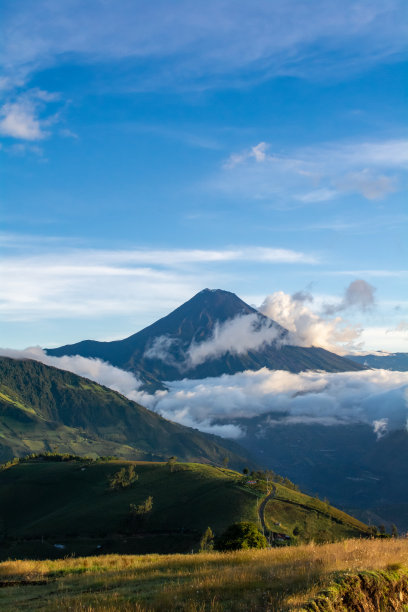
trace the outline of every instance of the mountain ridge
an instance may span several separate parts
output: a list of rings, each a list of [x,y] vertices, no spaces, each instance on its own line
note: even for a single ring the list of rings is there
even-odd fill
[[[103,455],[116,455],[131,459],[163,460],[174,454],[183,459],[221,464],[227,455],[232,464],[241,468],[249,462],[254,465],[246,451],[233,442],[169,421],[118,393],[83,377],[33,360],[0,357],[0,461],[37,452],[53,451],[94,456]]]
[[[348,359],[349,359],[367,367],[375,369],[385,369],[393,371],[408,371],[408,353],[398,352],[393,353],[383,354],[347,355]]]

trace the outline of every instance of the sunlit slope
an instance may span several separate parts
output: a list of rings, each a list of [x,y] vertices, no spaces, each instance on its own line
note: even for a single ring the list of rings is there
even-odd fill
[[[35,452],[55,451],[83,455],[113,455],[134,459],[163,460],[174,454],[181,459],[221,464],[227,456],[230,465],[241,469],[251,461],[246,452],[234,443],[166,420],[116,392],[72,373],[47,366],[35,361],[0,358],[0,460],[7,460],[14,456],[22,456]]]
[[[327,502],[304,494],[298,491],[290,489],[280,484],[273,484],[274,491],[265,507],[265,524],[268,529],[292,536],[295,532],[297,541],[307,541],[324,542],[367,534],[368,528],[363,522],[332,506]]]

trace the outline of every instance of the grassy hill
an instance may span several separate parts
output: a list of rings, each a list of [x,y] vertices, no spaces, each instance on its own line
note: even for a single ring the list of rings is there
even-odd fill
[[[245,612],[262,610],[274,612],[302,611],[317,612],[343,612],[347,610],[396,612],[404,612],[408,603],[408,570],[406,566],[408,555],[408,540],[354,540],[319,546],[312,544],[268,550],[249,550],[230,553],[204,553],[193,555],[149,555],[145,556],[113,555],[83,558],[68,558],[56,561],[8,561],[0,564],[0,606],[3,612],[26,611],[58,611],[79,610],[114,612],[120,611],[155,612]]]
[[[15,456],[54,451],[90,456],[115,455],[131,459],[163,460],[174,454],[184,460],[223,464],[224,457],[228,457],[230,465],[239,468],[253,462],[246,451],[233,442],[170,422],[114,391],[77,375],[30,360],[19,360],[0,357],[0,461],[5,461]]]
[[[243,520],[259,522],[259,507],[266,494],[265,482],[254,485],[246,484],[244,476],[231,470],[193,463],[177,463],[173,468],[164,463],[113,461],[68,461],[32,460],[1,468],[0,474],[0,521],[3,540],[0,551],[3,558],[25,556],[39,558],[64,556],[71,553],[86,554],[122,552],[133,553],[160,552],[187,552],[196,549],[204,531],[209,525],[218,536],[232,523]],[[328,541],[368,534],[364,524],[318,500],[276,484],[276,499],[271,499],[265,506],[264,518],[267,530],[292,536],[295,523],[301,530],[295,541]],[[138,476],[137,482],[122,490],[113,490],[109,483],[113,475],[133,465]],[[131,505],[140,506],[150,495],[153,499],[152,510],[143,518],[133,518],[130,511]]]

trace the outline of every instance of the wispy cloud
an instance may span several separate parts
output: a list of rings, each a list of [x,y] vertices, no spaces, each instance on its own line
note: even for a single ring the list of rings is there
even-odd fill
[[[119,7],[111,0],[91,0],[85,3],[75,0],[53,3],[42,0],[30,1],[22,3],[11,3],[3,15],[3,30],[1,58],[6,71],[3,85],[26,79],[28,74],[63,61],[68,57],[73,62],[87,64],[125,60],[139,67],[142,60],[149,60],[149,76],[133,70],[135,76],[132,80],[128,71],[119,75],[134,87],[149,88],[196,83],[205,86],[223,84],[226,75],[234,76],[238,82],[285,74],[316,77],[320,75],[341,77],[377,63],[399,58],[406,45],[406,21],[403,17],[404,3],[400,0],[390,0],[386,3],[375,0],[370,2],[349,0],[339,3],[332,0],[317,0],[312,5],[305,0],[289,0],[283,4],[260,0],[250,3],[240,0],[209,0],[205,4],[182,0],[170,3],[160,0],[156,2],[123,0]]]
[[[221,171],[208,182],[209,187],[233,196],[255,199],[273,198],[277,204],[289,200],[294,206],[296,203],[309,204],[324,202],[345,194],[358,194],[369,200],[380,199],[399,189],[399,178],[408,170],[408,140],[388,140],[380,142],[332,143],[289,151],[285,154],[273,151],[269,144],[262,142],[239,153],[232,153],[224,163]]]
[[[172,309],[207,285],[213,286],[218,281],[222,282],[225,272],[223,266],[242,261],[248,261],[269,264],[313,264],[318,262],[313,256],[290,250],[257,247],[229,248],[216,250],[182,249],[167,249],[157,250],[141,249],[112,251],[79,249],[66,251],[54,250],[49,243],[46,250],[36,255],[10,255],[3,258],[0,264],[0,272],[2,279],[2,291],[0,299],[0,312],[4,320],[25,320],[54,317],[93,317],[98,315],[141,312],[151,310],[162,310],[165,303]],[[14,234],[10,241],[16,248],[21,246]]]

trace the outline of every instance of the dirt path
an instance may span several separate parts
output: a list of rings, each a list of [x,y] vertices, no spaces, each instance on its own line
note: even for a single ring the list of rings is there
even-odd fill
[[[259,517],[264,535],[267,537],[269,536],[270,532],[265,523],[265,518],[264,514],[266,505],[269,501],[275,498],[276,494],[276,487],[272,484],[272,489],[270,493],[263,499],[259,507],[258,511]]]

